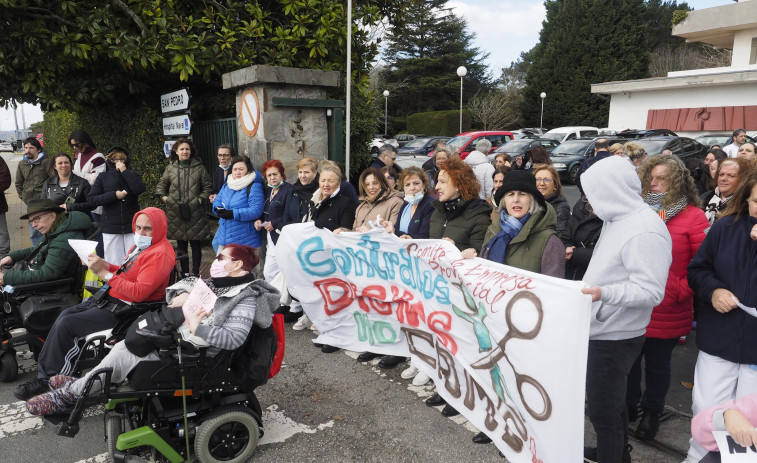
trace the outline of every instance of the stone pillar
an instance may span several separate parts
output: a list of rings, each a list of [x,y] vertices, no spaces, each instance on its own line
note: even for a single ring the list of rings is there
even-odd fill
[[[339,72],[307,69],[255,65],[222,75],[224,89],[236,89],[238,145],[240,154],[248,156],[256,169],[260,170],[264,162],[271,159],[278,159],[283,163],[289,183],[296,180],[296,164],[303,156],[312,156],[318,159],[326,159],[328,154],[327,110],[323,107],[274,106],[273,97],[306,100],[325,100],[328,87],[339,86]]]

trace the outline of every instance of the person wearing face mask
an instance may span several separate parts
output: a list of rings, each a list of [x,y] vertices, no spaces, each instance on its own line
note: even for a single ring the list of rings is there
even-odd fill
[[[351,229],[360,232],[365,232],[379,225],[380,220],[385,219],[393,223],[396,221],[403,203],[402,199],[396,195],[389,185],[386,178],[382,173],[380,169],[369,167],[361,173],[359,184],[359,191],[362,199],[355,212],[355,219]],[[340,228],[336,232],[346,231],[346,228]]]
[[[132,304],[163,300],[176,257],[173,248],[167,239],[167,220],[165,212],[152,206],[135,213],[132,223],[135,244],[120,265],[110,263],[93,254],[88,257],[88,268],[107,284],[93,297],[62,312],[53,325],[38,357],[36,378],[22,384],[15,389],[14,394],[19,400],[26,400],[49,390],[49,378],[59,373],[70,375],[80,347],[77,341],[93,333],[114,327],[125,313],[133,314],[137,309],[131,308]]]
[[[228,245],[217,257],[211,267],[211,279],[202,280],[217,297],[211,311],[198,310],[186,318],[186,324],[179,327],[177,331],[187,342],[209,348],[204,354],[209,358],[215,357],[222,351],[232,351],[242,346],[253,327],[268,328],[272,323],[272,313],[278,302],[278,293],[262,280],[255,280],[252,270],[259,262],[254,248],[241,245]],[[128,333],[126,339],[116,344],[104,359],[85,376],[79,379],[66,375],[57,375],[49,381],[52,390],[26,401],[27,410],[34,415],[47,415],[64,410],[74,404],[84,392],[87,383],[92,374],[105,368],[112,368],[111,382],[120,383],[139,362],[156,360],[160,357],[154,345],[130,338]],[[197,281],[196,276],[179,281],[165,290],[166,310],[175,310],[183,306]],[[140,319],[133,328],[138,331]]]
[[[134,216],[139,209],[138,197],[147,189],[140,176],[128,168],[129,160],[129,152],[124,148],[117,146],[109,149],[106,158],[106,171],[98,175],[87,197],[88,202],[92,205],[102,207],[101,223],[104,246],[104,259],[109,262],[121,262],[134,244],[134,236],[131,225]]]
[[[254,170],[248,156],[236,156],[231,161],[231,175],[215,199],[213,211],[220,217],[218,229],[213,240],[213,245],[217,253],[221,252],[226,245],[231,243],[242,244],[256,248],[262,245],[261,236],[254,222],[259,219],[263,213],[265,202],[262,176]]]
[[[226,181],[231,171],[231,159],[236,156],[234,147],[230,144],[222,144],[217,149],[217,157],[219,164],[213,174],[213,191],[209,198],[209,200],[212,204]]]
[[[275,247],[281,229],[285,223],[285,209],[288,202],[292,200],[293,190],[292,185],[286,182],[285,169],[280,160],[270,160],[263,164],[263,171],[267,182],[265,190],[265,202],[262,217],[254,222],[256,230],[266,232],[266,256],[264,267],[264,279],[270,283],[280,271],[277,261]],[[294,322],[301,314],[284,316]]]
[[[429,237],[430,220],[434,209],[431,204],[433,200],[428,194],[429,185],[427,177],[421,168],[413,166],[403,170],[398,183],[403,186],[404,194],[404,203],[400,210],[396,223],[392,223],[388,220],[382,220],[381,225],[389,233],[393,233],[403,239],[425,239]],[[411,366],[401,373],[404,379],[418,378],[417,382],[421,385],[426,383],[430,379],[424,374],[420,373],[416,367]],[[405,357],[387,355],[377,364],[382,368],[393,368],[407,359]]]

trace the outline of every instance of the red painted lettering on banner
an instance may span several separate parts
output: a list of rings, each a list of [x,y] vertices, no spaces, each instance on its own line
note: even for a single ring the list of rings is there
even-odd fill
[[[357,293],[356,285],[337,278],[330,278],[314,282],[315,287],[320,291],[324,301],[324,310],[327,315],[331,316],[346,308],[351,305]],[[332,287],[340,290],[342,294],[335,299],[332,297]]]
[[[438,311],[429,314],[427,325],[432,332],[434,332],[442,343],[453,355],[457,353],[458,348],[456,343],[452,337],[448,333],[451,327],[451,315],[445,312]]]

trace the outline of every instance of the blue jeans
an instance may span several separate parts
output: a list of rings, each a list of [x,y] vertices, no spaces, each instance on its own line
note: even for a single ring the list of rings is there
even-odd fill
[[[643,409],[658,413],[664,412],[665,398],[669,388],[671,377],[671,360],[672,352],[679,338],[670,339],[646,338],[641,353],[634,363],[628,377],[627,400],[628,407],[635,407],[640,401]],[[641,366],[642,356],[644,360],[645,391],[642,396],[641,383]]]
[[[644,342],[644,335],[630,339],[613,341],[603,340],[589,340],[586,389],[588,403],[587,413],[597,435],[597,444],[598,460],[603,463],[621,463],[627,440],[628,411],[626,405],[626,390],[629,372],[640,352]]]

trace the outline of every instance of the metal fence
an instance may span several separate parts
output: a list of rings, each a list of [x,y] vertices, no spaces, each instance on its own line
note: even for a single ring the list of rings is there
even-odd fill
[[[192,134],[193,142],[203,162],[211,176],[212,176],[218,164],[217,157],[217,147],[222,144],[231,144],[237,152],[238,151],[237,128],[237,118],[227,118],[208,121],[195,122],[192,127]]]

